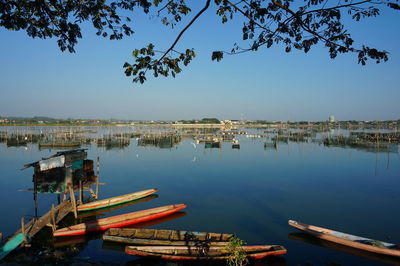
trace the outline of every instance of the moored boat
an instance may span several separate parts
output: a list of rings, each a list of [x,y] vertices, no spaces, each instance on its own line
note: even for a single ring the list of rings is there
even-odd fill
[[[288,223],[289,225],[298,229],[315,237],[332,242],[342,245],[378,254],[400,257],[400,246],[395,244],[380,241],[363,237],[353,235],[328,229],[311,225],[306,224],[291,220],[289,220]]]
[[[155,257],[167,260],[226,260],[232,258],[232,252],[229,248],[222,246],[213,246],[209,247],[199,246],[127,246],[125,249],[125,253],[132,255],[139,256]],[[247,258],[256,259],[261,259],[268,256],[273,256],[286,254],[286,250],[283,246],[275,245],[261,245],[259,246],[241,246]]]
[[[81,235],[92,232],[98,231],[102,231],[106,230],[110,228],[122,227],[138,223],[147,221],[168,215],[176,212],[184,208],[186,208],[186,204],[174,204],[176,205],[171,205],[155,208],[134,212],[110,217],[91,221],[59,229],[53,232],[53,236],[64,236]]]
[[[162,245],[185,246],[185,245],[192,246],[198,245],[219,246],[226,246],[234,235],[232,234],[215,233],[178,230],[143,229],[137,228],[110,228],[103,234],[103,240],[117,242],[132,245]]]
[[[114,205],[107,207],[92,210],[88,211],[82,211],[78,213],[78,218],[83,218],[93,216],[101,215],[104,213],[127,207],[133,205],[141,203],[146,202],[153,199],[158,198],[158,194],[152,194],[139,199],[137,199],[119,204]]]
[[[12,251],[18,247],[18,246],[24,242],[24,237],[22,233],[19,233],[8,240],[0,249],[0,261]]]
[[[147,189],[149,190],[145,190],[132,193],[101,200],[79,205],[77,208],[78,211],[88,211],[96,209],[109,207],[131,201],[145,197],[158,191],[158,189]]]

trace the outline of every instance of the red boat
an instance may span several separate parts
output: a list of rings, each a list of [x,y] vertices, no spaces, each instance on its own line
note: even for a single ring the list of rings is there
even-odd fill
[[[53,233],[54,236],[64,236],[83,235],[90,232],[103,231],[107,229],[112,228],[122,227],[138,223],[147,221],[169,215],[187,207],[187,205],[183,204],[176,204],[160,207],[124,214],[110,217],[91,221],[56,230]]]

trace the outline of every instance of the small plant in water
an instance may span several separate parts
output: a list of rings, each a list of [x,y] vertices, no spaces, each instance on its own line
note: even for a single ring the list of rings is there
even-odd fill
[[[244,241],[236,237],[232,237],[227,245],[227,248],[231,254],[231,255],[227,261],[227,265],[230,266],[241,266],[246,265],[248,264],[248,260],[246,256],[246,254],[242,247],[244,243]]]

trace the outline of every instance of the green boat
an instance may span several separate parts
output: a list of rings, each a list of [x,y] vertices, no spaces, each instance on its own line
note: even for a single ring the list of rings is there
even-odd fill
[[[19,233],[7,241],[3,246],[0,251],[0,260],[1,260],[20,245],[24,242],[24,237],[22,233]]]

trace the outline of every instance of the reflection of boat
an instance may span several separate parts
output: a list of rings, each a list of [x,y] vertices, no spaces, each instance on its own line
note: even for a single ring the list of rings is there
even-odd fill
[[[157,198],[158,196],[157,194],[153,194],[145,197],[120,204],[115,205],[108,207],[103,208],[101,209],[97,209],[89,211],[82,211],[78,214],[78,218],[83,218],[92,216],[99,215],[103,213],[119,209],[129,206],[144,202]]]
[[[232,149],[240,149],[240,145],[239,140],[234,138],[232,142]]]
[[[145,190],[137,192],[105,199],[92,202],[80,205],[77,208],[78,211],[87,211],[97,209],[114,206],[115,205],[120,204],[145,197],[159,190],[157,189],[147,189],[149,190]]]
[[[52,243],[54,247],[59,248],[59,247],[75,245],[84,243],[88,241],[89,240],[86,235],[81,235],[77,236],[73,236],[58,238],[54,239],[53,243]]]
[[[226,247],[212,246],[213,247],[191,246],[127,246],[125,250],[126,253],[131,255],[140,256],[156,257],[168,260],[225,260],[232,257],[232,251]],[[269,256],[286,254],[286,250],[283,246],[273,245],[266,245],[262,246],[241,246],[247,257],[247,258],[260,259]]]
[[[278,146],[276,141],[272,142],[264,142],[264,149],[273,149],[277,150]]]
[[[315,245],[320,246],[334,250],[347,253],[352,255],[357,256],[387,264],[394,265],[400,265],[400,263],[398,259],[392,256],[381,255],[358,249],[342,245],[332,242],[314,237],[308,234],[301,232],[296,233],[290,233],[287,237],[290,239],[307,243]]]
[[[197,245],[218,246],[226,246],[231,238],[233,237],[233,234],[214,233],[202,232],[197,232],[178,230],[143,229],[135,228],[109,228],[103,236],[103,240],[111,241],[133,245],[165,245],[182,246],[186,245],[193,246]]]
[[[221,148],[221,143],[218,141],[214,141],[210,142],[205,142],[205,148]]]
[[[178,211],[184,208],[186,208],[186,204],[174,204],[176,205],[171,205],[155,208],[124,214],[101,219],[91,221],[84,223],[79,224],[57,230],[53,232],[53,236],[65,236],[80,235],[92,232],[99,231],[103,231],[110,228],[121,227],[154,219],[168,215]]]
[[[339,244],[358,249],[374,253],[386,255],[395,256],[400,258],[400,246],[393,244],[362,237],[352,235],[320,227],[305,224],[291,220],[288,221],[289,225],[294,227],[304,232],[321,239],[333,242]]]

